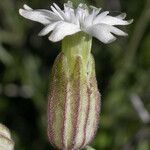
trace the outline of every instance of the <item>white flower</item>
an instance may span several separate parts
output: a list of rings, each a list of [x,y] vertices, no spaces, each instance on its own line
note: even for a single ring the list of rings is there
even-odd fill
[[[43,30],[39,33],[39,36],[43,36],[48,34],[48,33],[52,32],[49,37],[49,40],[55,42],[62,40],[65,36],[71,35],[76,33],[82,31],[98,39],[102,42],[105,43],[109,43],[117,39],[114,35],[122,36],[126,36],[128,34],[114,26],[119,25],[129,25],[134,20],[124,20],[126,16],[125,12],[115,17],[108,15],[109,11],[100,12],[101,9],[91,6],[88,8],[86,4],[79,4],[79,5],[75,10],[73,7],[72,2],[68,1],[69,2],[64,4],[64,10],[61,10],[54,2],[52,7],[51,5],[51,10],[39,9],[34,10],[28,6],[24,4],[24,9],[19,9],[19,11],[20,15],[26,18],[40,23],[44,25],[45,26]]]

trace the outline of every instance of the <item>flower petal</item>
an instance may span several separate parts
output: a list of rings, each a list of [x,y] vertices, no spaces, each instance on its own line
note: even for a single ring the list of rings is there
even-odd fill
[[[72,7],[72,3],[68,2],[70,3],[64,3],[64,9],[65,19],[66,21],[71,23],[78,24],[79,26],[79,22],[75,15],[75,12],[73,8]]]
[[[60,20],[60,19],[57,15],[52,12],[48,10],[43,9],[31,10],[25,6],[28,10],[23,9],[19,9],[19,14],[25,18],[29,19],[30,20],[38,22],[43,24],[46,25],[50,23],[51,23],[52,20]]]
[[[63,22],[61,23],[60,23],[56,26],[54,30],[49,37],[49,40],[55,42],[62,40],[65,36],[74,34],[80,31],[80,30],[77,25],[71,24],[72,23]]]
[[[94,25],[87,29],[87,33],[90,34],[90,35],[95,37],[101,41],[101,42],[106,43],[110,43],[116,40],[116,37],[111,34],[110,29],[111,26],[110,26],[103,24],[97,24],[99,25]]]
[[[54,29],[56,26],[57,25],[62,21],[57,21],[59,22],[55,22],[48,25],[40,31],[38,35],[40,36],[44,36],[49,33],[53,30],[54,30]]]
[[[83,20],[84,22],[84,18],[88,16],[89,14],[88,8],[86,4],[84,4],[80,3],[77,8],[76,11],[76,16],[82,24]]]
[[[84,26],[87,27],[91,26],[93,23],[94,18],[96,17],[99,12],[100,12],[101,8],[99,9],[93,6],[91,6],[89,7],[93,10],[92,11],[86,18],[85,16],[84,22]]]
[[[101,20],[107,16],[108,13],[109,15],[109,11],[105,11],[101,13],[97,16],[95,18],[93,21],[93,24],[97,24],[100,23],[100,19]]]
[[[70,1],[69,1],[66,3],[63,4],[68,7],[73,8],[73,3]]]
[[[49,17],[50,20],[52,20],[56,21],[57,19],[57,21],[62,19],[58,16],[58,15],[53,12],[49,10],[42,9],[38,9],[34,11],[38,11],[42,13],[46,16]]]
[[[93,11],[97,12],[95,13],[98,14],[100,12],[101,8],[97,8],[97,7],[90,5],[90,7],[92,10]]]
[[[126,17],[126,13],[121,13],[120,15],[116,16],[116,18],[121,19],[125,19]]]
[[[32,8],[25,4],[23,6],[24,9],[29,10],[34,10]]]
[[[56,14],[62,19],[60,20],[64,20],[63,15],[61,10],[57,9],[53,6],[51,6],[52,11]]]
[[[99,24],[97,23],[102,23],[110,25],[128,25],[132,23],[134,21],[132,20],[126,20],[128,21],[120,19],[116,17],[113,17],[108,15],[103,18],[96,21],[98,22],[95,23]]]
[[[110,28],[110,32],[116,35],[121,36],[126,36],[129,35],[116,27],[112,26],[107,26]]]
[[[98,24],[93,26],[89,28],[88,28],[86,32],[90,34],[90,35],[95,37],[104,43],[110,43],[116,40],[116,38],[113,34],[120,36],[127,36],[127,33],[126,33],[119,29],[113,26],[105,24]]]

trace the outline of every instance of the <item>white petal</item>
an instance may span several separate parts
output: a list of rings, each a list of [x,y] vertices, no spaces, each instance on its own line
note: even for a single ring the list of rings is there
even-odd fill
[[[87,33],[90,34],[90,35],[95,37],[104,43],[110,43],[114,41],[115,39],[116,41],[116,38],[113,34],[121,36],[126,36],[127,34],[119,29],[113,26],[112,26],[105,24],[98,24],[96,25],[95,25],[87,29]]]
[[[64,20],[65,18],[65,14],[56,3],[53,3],[53,5],[54,5],[56,9],[63,18]]]
[[[91,6],[89,7],[93,9],[91,13],[86,17],[85,16],[84,23],[85,27],[88,27],[92,25],[93,23],[94,18],[95,18],[100,11],[102,9],[99,9],[93,6]]]
[[[32,8],[25,4],[23,6],[24,9],[29,10],[34,10]]]
[[[54,29],[56,26],[57,25],[62,21],[57,21],[59,22],[55,22],[48,25],[40,31],[38,35],[40,36],[44,36],[49,33],[53,30],[54,30]]]
[[[89,28],[88,27],[87,33],[90,34],[90,35],[95,37],[101,41],[101,42],[106,43],[110,43],[116,40],[116,37],[111,34],[110,31],[109,27],[107,25],[101,24],[97,24],[99,25],[95,25]]]
[[[19,11],[20,15],[24,17],[33,21],[35,21],[41,23],[45,25],[51,23],[52,20],[57,20],[61,19],[52,12],[47,10],[40,9],[38,10],[29,10],[19,9]]]
[[[108,27],[110,28],[110,32],[116,35],[121,36],[125,36],[129,35],[116,27],[112,26]]]
[[[89,15],[89,12],[86,4],[81,4],[83,3],[79,4],[76,10],[76,16],[81,22],[85,20],[83,19]]]
[[[121,13],[120,15],[116,16],[116,18],[121,19],[125,19],[126,17],[126,13]]]
[[[98,8],[94,7],[96,8],[93,7],[93,9],[92,13],[94,16],[95,17],[98,15],[101,9],[102,8]]]
[[[110,25],[128,25],[132,23],[133,21],[134,20],[130,20],[126,21],[115,17],[109,16],[107,14],[107,16],[100,20],[99,19],[99,23],[102,23]]]
[[[25,18],[38,22],[44,24],[49,24],[50,22],[50,20],[44,15],[39,12],[32,11],[21,9],[19,9],[19,14]]]
[[[105,11],[101,13],[94,19],[93,24],[97,24],[101,22],[99,21],[106,17],[109,13],[109,11]]]
[[[71,7],[69,7],[71,6],[67,4],[69,3],[65,3],[64,6],[64,12],[66,21],[69,21],[73,23],[74,22],[76,22],[73,20],[76,20],[74,9]]]
[[[61,10],[62,11],[59,6],[55,3],[53,3],[53,4],[57,10]]]
[[[55,42],[62,40],[65,36],[74,34],[80,31],[80,28],[79,30],[78,26],[75,25],[70,23],[64,22],[59,24],[58,24],[54,30],[49,37],[49,40]]]
[[[68,7],[73,8],[73,3],[70,1],[69,1],[66,3],[63,4]]]
[[[100,12],[101,8],[98,8],[94,6],[90,5],[90,8],[93,10],[97,12],[97,14]]]
[[[88,16],[84,19],[84,28],[86,28],[90,26],[92,26],[93,21],[94,17],[94,15],[92,14]]]
[[[60,20],[64,20],[61,10],[57,10],[55,7],[51,6],[52,11],[56,14],[62,19]]]
[[[51,11],[43,9],[38,9],[33,11],[38,11],[42,13],[46,16],[51,20],[56,20],[54,21],[58,20],[57,21],[61,19],[58,15]]]

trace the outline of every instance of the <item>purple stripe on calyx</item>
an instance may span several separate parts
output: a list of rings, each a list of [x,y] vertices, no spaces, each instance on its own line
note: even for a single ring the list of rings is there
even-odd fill
[[[74,121],[74,125],[73,128],[74,126],[74,131],[72,144],[72,148],[73,150],[76,145],[76,141],[77,143],[76,138],[78,129],[79,117],[80,102],[81,100],[79,99],[81,99],[80,95],[81,97],[80,92],[81,88],[80,90],[81,86],[80,88],[80,76],[81,72],[79,71],[81,71],[80,66],[81,68],[80,64],[81,66],[80,61],[80,59],[82,58],[78,57],[76,61],[75,68],[77,72],[75,74],[77,73],[78,75],[77,81],[75,81],[75,85],[76,85],[75,89],[75,93],[76,107],[76,111],[77,109]]]
[[[54,136],[53,125],[53,113],[52,109],[54,104],[53,103],[53,98],[54,98],[56,93],[55,92],[55,87],[56,89],[55,85],[54,81],[55,82],[56,73],[56,69],[57,68],[53,67],[52,72],[52,78],[51,83],[52,81],[50,88],[48,96],[48,131],[47,129],[49,140],[54,147],[57,147],[54,140],[55,138],[54,139],[55,134]],[[59,55],[58,56],[55,61],[54,66],[58,63],[59,59],[63,56],[61,54]]]
[[[62,135],[62,144],[64,149],[65,149],[67,145],[65,145],[65,137],[66,139],[65,134],[65,132],[66,128],[65,130],[66,126],[67,112],[67,105],[68,91],[68,83],[67,83],[65,91],[65,95],[64,98],[65,96],[64,108],[63,121]]]
[[[87,100],[88,100],[87,104],[88,102],[87,107],[86,116],[86,120],[84,126],[84,138],[82,143],[79,149],[83,147],[85,145],[86,141],[86,137],[87,131],[86,133],[87,127],[87,123],[89,115],[90,107],[90,98],[91,92],[89,87],[88,86],[87,84]]]

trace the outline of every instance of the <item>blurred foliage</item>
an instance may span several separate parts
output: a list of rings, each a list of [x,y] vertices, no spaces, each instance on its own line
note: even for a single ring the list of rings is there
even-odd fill
[[[137,109],[132,102],[133,96],[134,94],[140,101],[145,113],[150,110],[150,24],[150,0],[73,0],[76,5],[80,2],[84,2],[104,9],[108,9],[113,12],[127,12],[129,19],[134,18],[134,23],[126,29],[129,34],[129,38],[119,38],[116,42],[106,45],[93,38],[93,52],[96,63],[96,69],[98,84],[102,97],[100,123],[97,135],[91,146],[98,150],[150,150],[150,145],[149,141],[150,135],[149,118],[143,119]],[[19,16],[18,9],[25,3],[34,8],[48,8],[54,2],[58,3],[61,7],[65,1],[61,0],[49,1],[51,0],[26,0],[22,1],[18,0],[2,0],[0,3],[0,122],[8,126],[12,131],[13,137],[16,143],[15,148],[17,150],[44,150],[53,149],[48,142],[46,131],[46,119],[47,95],[50,72],[55,58],[58,54],[61,46],[60,42],[56,43],[52,43],[48,41],[47,37],[38,38],[37,34],[43,27],[37,23],[30,22]]]

